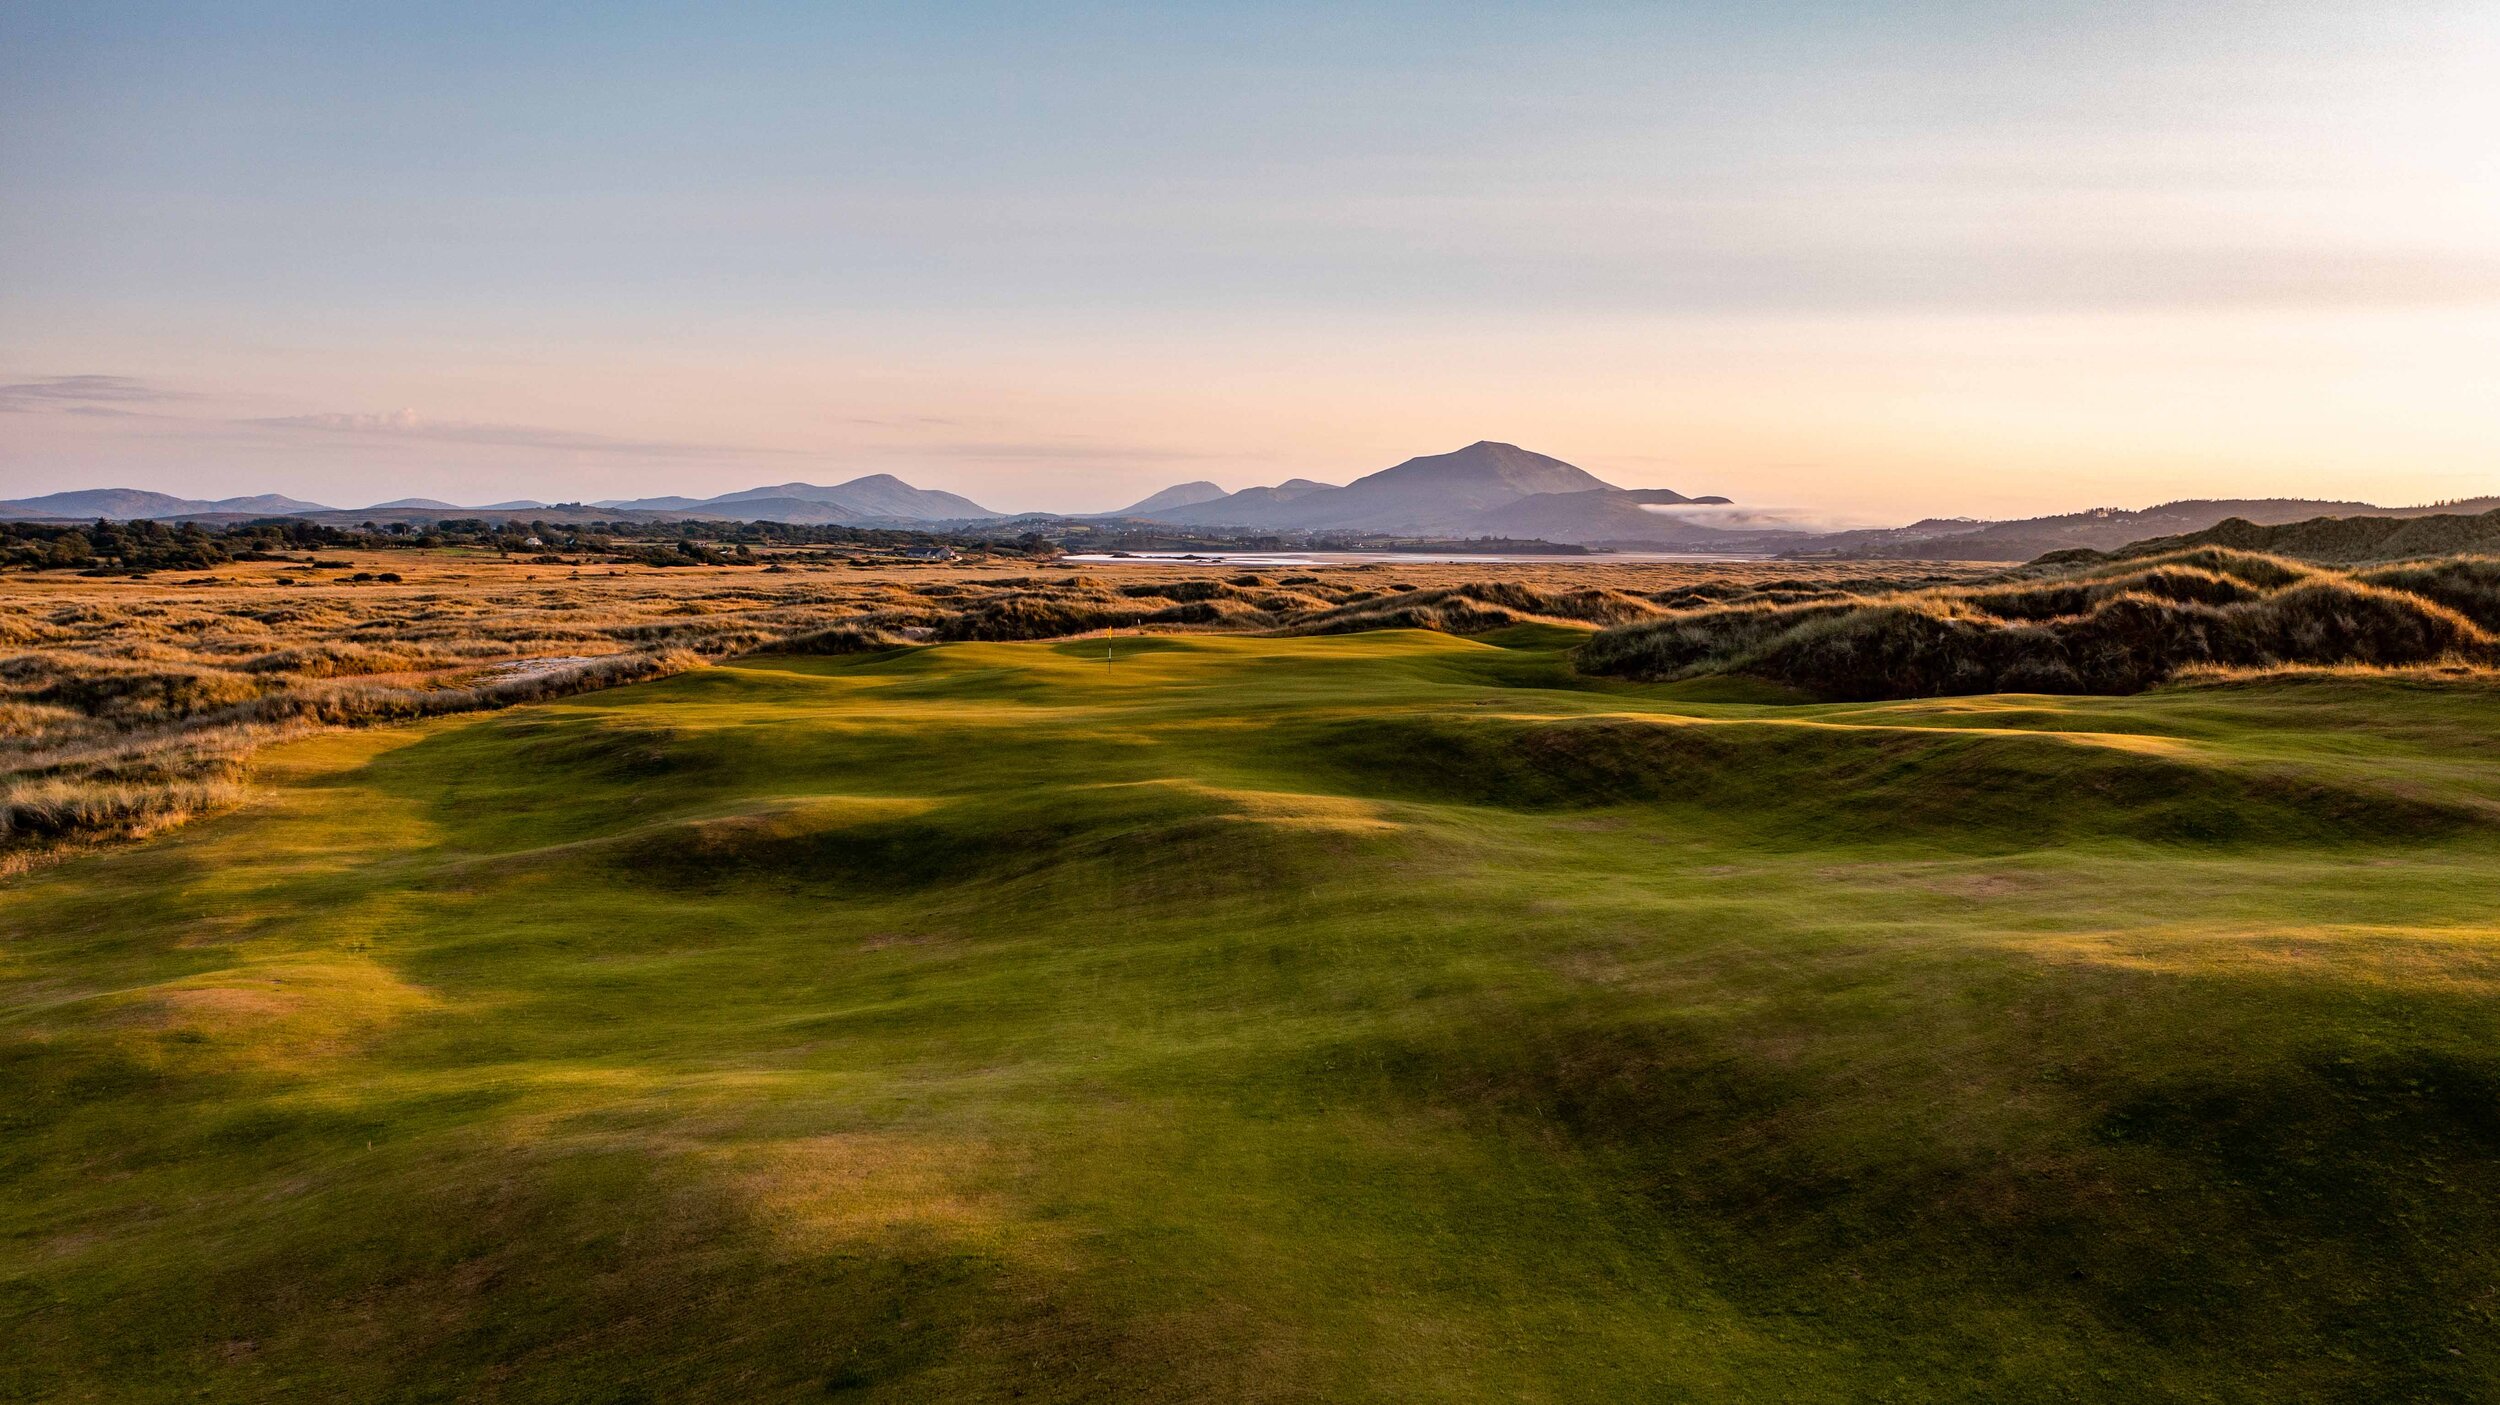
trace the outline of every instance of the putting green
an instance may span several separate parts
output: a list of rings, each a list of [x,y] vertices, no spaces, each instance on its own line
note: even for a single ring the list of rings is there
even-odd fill
[[[2500,1379],[2500,700],[2488,688],[2339,678],[2098,698],[1997,697],[1847,706],[1799,704],[1752,685],[1599,686],[1569,671],[1563,630],[1466,640],[1415,631],[1290,640],[1196,637],[935,648],[842,659],[761,659],[542,707],[307,740],[269,752],[254,805],[152,842],[63,863],[0,890],[0,1398],[116,1400],[1754,1400],[2488,1398]]]

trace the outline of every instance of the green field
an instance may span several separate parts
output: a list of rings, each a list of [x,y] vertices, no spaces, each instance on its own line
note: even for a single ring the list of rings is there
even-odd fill
[[[761,658],[547,706],[299,741],[267,755],[254,805],[163,839],[66,862],[0,888],[0,1398],[81,1400],[2484,1400],[2500,1394],[2500,716],[2490,686],[2337,677],[2087,697],[1809,705],[1743,682],[1602,686],[1571,673],[1559,629],[1472,640],[1414,631],[1289,640],[1199,636],[946,647],[833,659]]]

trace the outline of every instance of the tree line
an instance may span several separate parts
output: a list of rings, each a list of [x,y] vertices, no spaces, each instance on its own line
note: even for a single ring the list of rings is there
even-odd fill
[[[682,521],[562,522],[453,518],[430,522],[367,522],[347,527],[298,518],[274,518],[229,525],[100,520],[87,524],[0,522],[0,569],[73,570],[107,574],[206,569],[231,562],[280,559],[305,551],[380,551],[462,547],[528,557],[593,557],[622,564],[676,565],[758,562],[758,549],[821,546],[887,551],[975,542],[905,530],[759,522]],[[1010,551],[1030,551],[1030,541],[978,542]]]

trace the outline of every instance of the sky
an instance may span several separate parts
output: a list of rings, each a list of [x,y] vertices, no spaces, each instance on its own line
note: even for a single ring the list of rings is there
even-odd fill
[[[13,4],[0,6],[0,498],[117,485],[207,497],[272,491],[346,507],[394,498],[591,500],[891,473],[1005,510],[1106,510],[1178,481],[1337,481],[1487,437],[1558,455],[1623,486],[1676,488],[1842,524],[2017,515],[2214,496],[2303,496],[2418,504],[2500,491],[2500,4],[2292,0],[2098,3],[980,4]]]

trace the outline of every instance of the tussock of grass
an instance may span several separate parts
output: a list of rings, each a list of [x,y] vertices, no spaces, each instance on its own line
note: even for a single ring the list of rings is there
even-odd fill
[[[1070,592],[1019,592],[989,599],[950,616],[937,627],[937,637],[946,641],[1006,641],[1057,638],[1105,629],[1135,627],[1153,613],[1130,600],[1093,591]]]
[[[199,715],[255,698],[262,690],[258,680],[224,669],[190,663],[49,652],[17,655],[0,662],[0,677],[20,698],[99,717],[125,725],[145,725]]]
[[[1456,634],[1479,634],[1527,623],[1598,624],[1612,625],[1657,616],[1661,608],[1634,594],[1612,589],[1553,590],[1519,582],[1495,580],[1364,597],[1294,622],[1285,632],[1296,634],[1329,634],[1393,628],[1421,628]]]
[[[833,626],[826,629],[797,635],[781,641],[776,645],[777,651],[798,654],[833,655],[868,652],[907,646],[912,640],[895,630],[878,623],[863,622]]]
[[[139,836],[227,806],[239,798],[242,788],[236,779],[196,778],[145,783],[99,780],[42,779],[15,783],[0,793],[0,844],[82,837]]]
[[[432,647],[382,647],[349,641],[323,641],[275,650],[247,660],[240,666],[244,672],[318,678],[403,672],[439,667],[458,660],[459,655]]]
[[[1059,638],[1115,629],[1199,629],[1264,630],[1276,626],[1284,616],[1265,608],[1252,593],[1220,582],[1187,582],[1109,591],[1089,582],[1042,590],[1019,590],[969,603],[935,625],[935,636],[942,641],[1008,641]],[[1288,611],[1298,607],[1295,601],[1285,601]]]

